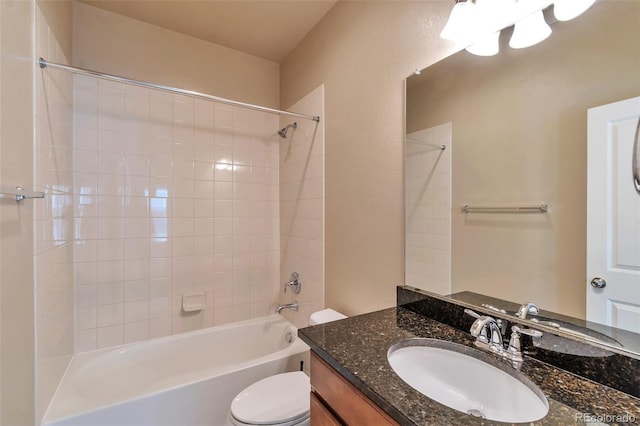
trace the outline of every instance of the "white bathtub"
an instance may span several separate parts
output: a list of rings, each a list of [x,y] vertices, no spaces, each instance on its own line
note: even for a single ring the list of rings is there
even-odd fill
[[[227,425],[228,408],[235,395],[245,387],[260,379],[277,373],[300,370],[301,360],[308,371],[309,347],[297,337],[297,329],[278,314],[266,317],[128,345],[76,355],[72,360],[43,419],[43,425],[50,426],[134,426],[153,425],[182,426]]]

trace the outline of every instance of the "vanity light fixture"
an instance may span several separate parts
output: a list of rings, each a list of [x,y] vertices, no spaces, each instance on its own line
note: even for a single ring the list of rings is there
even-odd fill
[[[482,56],[491,56],[496,55],[499,51],[499,41],[500,31],[495,31],[497,32],[487,34],[479,37],[478,41],[471,45],[466,48],[467,51],[475,55]]]
[[[480,56],[493,56],[499,52],[499,39],[501,29],[509,25],[514,14],[515,3],[514,0],[475,0],[474,6],[476,23],[466,28],[470,31],[469,40],[474,42],[465,49],[471,53]]]
[[[597,0],[453,0],[456,2],[447,22],[440,35],[444,39],[451,40],[467,46],[466,50],[476,55],[489,56],[497,54],[499,50],[499,34],[502,29],[514,25],[514,30],[509,45],[513,48],[525,48],[538,43],[549,37],[552,31],[550,27],[545,21],[542,11],[554,3],[554,14],[558,20],[567,20],[572,19],[587,10]]]
[[[552,31],[550,26],[546,22],[543,15],[543,11],[539,10],[515,23],[514,30],[509,42],[509,46],[516,49],[530,47],[548,38]]]
[[[464,40],[468,35],[469,27],[475,20],[474,15],[475,11],[474,10],[475,0],[457,0],[451,12],[448,20],[440,35],[441,38],[454,41],[455,40]]]

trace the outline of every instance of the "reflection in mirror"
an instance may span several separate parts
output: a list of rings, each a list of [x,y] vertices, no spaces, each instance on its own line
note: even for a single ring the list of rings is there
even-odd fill
[[[417,283],[422,283],[423,288],[441,294],[451,293],[450,276],[450,250],[449,235],[451,211],[451,122],[407,134],[405,150],[405,167],[406,261],[405,282],[418,288]]]
[[[509,41],[510,29],[501,33],[501,53],[492,57],[480,57],[461,51],[407,79],[406,107],[405,210],[405,284],[441,294],[473,292],[516,303],[533,302],[551,319],[554,312],[575,319],[588,328],[586,306],[587,291],[594,291],[587,279],[587,109],[640,95],[640,2],[631,1],[600,1],[577,20],[553,23],[553,35],[541,44],[522,50],[503,48]],[[548,204],[548,212],[498,213],[462,213],[462,206],[499,207],[537,206]],[[628,270],[636,275],[638,287],[629,291],[640,294],[640,261]]]
[[[523,321],[531,327],[549,330],[542,337],[534,338],[533,345],[538,348],[560,352],[571,355],[577,355],[593,357],[608,356],[612,353],[582,345],[570,345],[555,337],[553,332],[579,340],[586,340],[599,346],[613,349],[616,353],[630,353],[640,357],[640,335],[629,331],[575,318],[558,313],[540,309],[536,312],[529,312]],[[523,305],[468,291],[448,295],[448,299],[461,303],[484,308],[486,313],[493,312],[493,315],[508,318],[518,316],[517,312]]]

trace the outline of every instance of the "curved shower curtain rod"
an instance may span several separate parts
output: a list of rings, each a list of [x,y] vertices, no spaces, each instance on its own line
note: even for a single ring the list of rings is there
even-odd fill
[[[128,84],[180,94],[209,100],[222,103],[238,106],[270,113],[283,114],[312,120],[316,122],[320,122],[320,117],[316,116],[287,111],[241,102],[202,93],[184,89],[150,83],[118,76],[102,73],[95,71],[47,61],[43,58],[39,58],[37,62],[41,68],[50,67],[72,72],[78,74],[88,75],[122,83]]]

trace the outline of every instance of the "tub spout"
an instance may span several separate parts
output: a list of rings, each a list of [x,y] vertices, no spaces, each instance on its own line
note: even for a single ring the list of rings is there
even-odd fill
[[[298,302],[296,301],[292,302],[294,303],[278,305],[275,311],[278,314],[280,314],[282,310],[286,309],[290,309],[294,311],[298,311]]]

